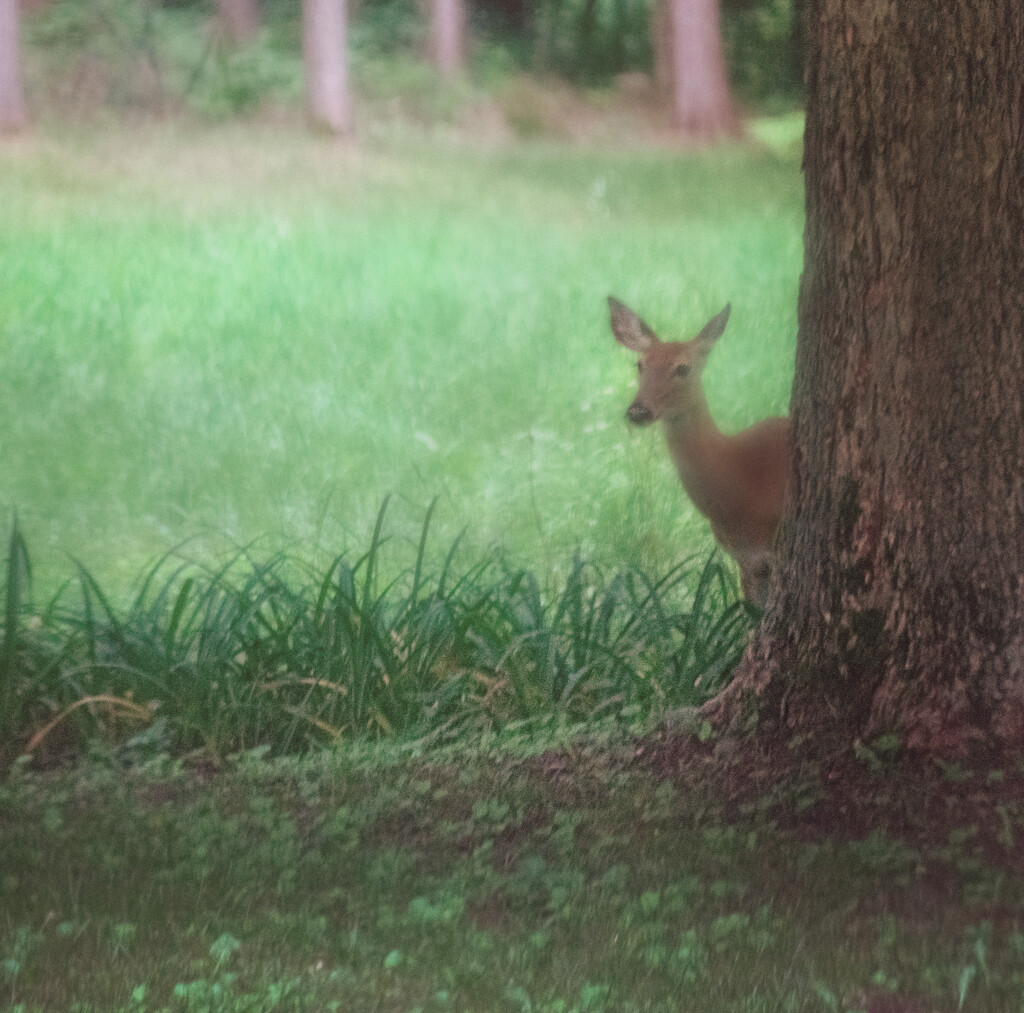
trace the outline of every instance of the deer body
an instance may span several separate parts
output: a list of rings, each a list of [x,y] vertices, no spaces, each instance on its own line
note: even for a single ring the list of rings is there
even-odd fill
[[[664,343],[631,309],[609,297],[612,329],[617,341],[639,354],[639,392],[627,411],[628,420],[639,427],[662,421],[668,448],[685,491],[699,511],[708,519],[717,542],[738,562],[745,598],[763,605],[775,553],[774,546],[788,484],[790,435],[788,418],[768,418],[733,436],[722,433],[713,421],[702,389],[701,376],[709,352],[725,329],[730,307],[711,320],[692,341]]]

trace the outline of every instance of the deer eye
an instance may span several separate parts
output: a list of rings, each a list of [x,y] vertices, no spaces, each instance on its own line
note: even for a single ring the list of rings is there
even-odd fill
[[[673,377],[685,378],[690,374],[691,368],[688,364],[680,364],[675,367],[672,372]]]

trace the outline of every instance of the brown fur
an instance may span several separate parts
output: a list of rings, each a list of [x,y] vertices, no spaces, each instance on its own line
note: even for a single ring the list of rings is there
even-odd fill
[[[698,510],[709,520],[717,542],[739,563],[744,596],[763,606],[775,553],[774,546],[788,484],[790,450],[789,419],[768,418],[733,436],[722,433],[713,422],[702,388],[703,369],[712,348],[725,329],[730,306],[711,320],[693,340],[682,342],[662,342],[652,329],[625,305],[609,297],[612,330],[619,343],[639,354],[639,389],[626,414],[632,424],[643,426],[662,421],[668,448],[684,488]]]

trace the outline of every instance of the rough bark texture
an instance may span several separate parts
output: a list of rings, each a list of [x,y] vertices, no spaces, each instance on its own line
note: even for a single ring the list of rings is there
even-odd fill
[[[464,31],[465,25],[465,12],[462,0],[432,0],[432,30],[431,47],[434,63],[442,77],[451,78],[461,73],[464,67],[465,53]]]
[[[655,80],[670,85],[674,117],[677,127],[687,135],[699,139],[709,139],[740,133],[740,121],[730,93],[722,49],[718,0],[663,0],[656,6],[652,21],[654,33]]]
[[[221,30],[228,41],[237,45],[243,44],[253,39],[260,27],[260,13],[258,0],[218,0],[218,19]]]
[[[23,127],[28,120],[21,80],[18,0],[0,0],[0,132],[14,131]]]
[[[338,135],[348,135],[352,126],[352,105],[347,66],[347,34],[345,0],[303,0],[303,53],[305,66],[309,112],[314,123]]]
[[[779,541],[780,563],[766,613],[731,689],[708,707],[711,713],[735,722],[752,713],[788,737],[831,731],[847,741],[896,730],[909,749],[952,757],[991,747],[1017,756],[1024,752],[1024,122],[1024,6],[1017,0],[940,4],[892,0],[813,0],[809,5],[808,113],[805,144],[807,222],[792,410],[795,489]]]

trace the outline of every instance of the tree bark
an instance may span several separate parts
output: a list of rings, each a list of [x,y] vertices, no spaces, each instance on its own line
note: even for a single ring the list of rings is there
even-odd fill
[[[21,78],[18,0],[0,0],[0,132],[9,132],[23,128],[27,122],[27,114]]]
[[[667,78],[670,85],[674,118],[677,127],[685,134],[696,139],[707,140],[740,133],[740,120],[730,92],[722,48],[718,0],[664,0],[655,7],[653,15],[656,81]]]
[[[260,14],[258,0],[218,0],[218,21],[225,38],[234,45],[241,45],[252,40],[258,32],[260,25]]]
[[[791,408],[794,436],[792,501],[779,540],[780,561],[765,615],[731,687],[708,706],[709,715],[735,722],[752,715],[783,736],[849,742],[895,731],[907,749],[958,758],[989,747],[1019,757],[1024,751],[1024,151],[1024,5],[1015,0],[959,4],[904,3],[899,0],[811,0],[805,161],[806,197],[805,262],[799,299],[796,369]]]
[[[431,49],[434,63],[442,77],[450,79],[462,73],[465,63],[465,11],[463,0],[432,0],[432,26]]]
[[[653,62],[653,80],[658,93],[671,94],[673,85],[673,60],[671,44],[669,10],[670,0],[656,0],[650,10],[650,27]]]
[[[340,136],[350,135],[352,127],[352,103],[347,64],[347,33],[345,0],[303,0],[303,48],[309,112],[314,124]]]

